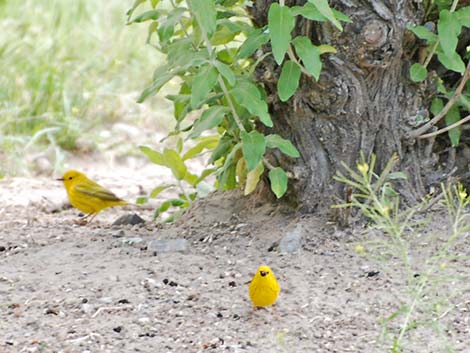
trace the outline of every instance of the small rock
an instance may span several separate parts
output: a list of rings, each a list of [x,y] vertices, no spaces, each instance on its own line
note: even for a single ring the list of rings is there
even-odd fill
[[[281,253],[291,253],[296,251],[300,249],[302,245],[303,241],[302,234],[302,225],[299,224],[292,230],[287,233],[281,240],[279,245],[279,249]]]
[[[380,271],[376,271],[372,270],[373,271],[370,271],[366,273],[366,277],[371,278],[369,277],[373,277],[379,275]]]
[[[124,244],[133,246],[141,244],[143,241],[143,239],[139,237],[133,237],[131,238],[126,238],[121,240]]]
[[[99,299],[99,301],[106,304],[109,304],[113,303],[113,298],[111,297],[103,297]]]
[[[125,236],[125,234],[124,229],[123,231],[122,229],[117,232],[118,233],[113,234],[113,237],[116,238],[120,238]]]
[[[127,214],[120,217],[116,220],[114,221],[112,225],[114,226],[117,225],[134,225],[138,224],[145,223],[145,220],[143,219],[138,215],[134,213],[135,214]]]
[[[181,238],[175,239],[163,239],[153,240],[148,243],[148,250],[157,254],[161,253],[182,252],[186,252],[188,249],[188,240]]]
[[[150,318],[146,317],[142,317],[137,320],[137,321],[142,324],[149,324],[151,322]]]
[[[118,327],[114,327],[113,330],[115,332],[120,333],[122,330],[122,326],[116,326]]]
[[[82,312],[86,314],[91,314],[94,310],[94,306],[90,304],[86,303],[84,304],[82,304],[81,307]]]

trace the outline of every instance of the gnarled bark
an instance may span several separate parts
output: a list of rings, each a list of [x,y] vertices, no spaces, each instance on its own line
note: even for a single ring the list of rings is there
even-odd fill
[[[270,107],[276,129],[284,138],[290,138],[299,149],[302,156],[291,169],[297,177],[294,187],[298,199],[308,211],[314,209],[319,205],[331,204],[331,195],[343,196],[343,186],[334,181],[333,177],[343,161],[353,167],[363,151],[367,157],[374,152],[377,157],[377,170],[381,170],[396,151],[400,158],[400,169],[408,173],[409,180],[403,191],[408,199],[416,199],[425,193],[426,187],[435,175],[436,161],[432,153],[432,141],[426,140],[415,141],[406,138],[406,133],[417,126],[419,116],[426,116],[430,96],[426,86],[413,83],[409,78],[409,68],[412,63],[411,55],[416,52],[417,46],[414,36],[405,29],[408,24],[421,24],[424,17],[421,1],[403,0],[335,0],[329,2],[331,6],[347,14],[354,21],[344,25],[344,31],[340,32],[330,24],[309,21],[298,16],[294,35],[306,35],[316,44],[329,44],[337,48],[337,53],[323,56],[323,68],[319,81],[303,75],[297,93],[287,102],[282,104],[277,97],[276,85],[281,70],[271,57],[263,61],[256,70],[257,79],[264,84],[270,98]],[[267,11],[272,1],[256,0],[250,13],[256,25],[261,26],[267,24]],[[286,5],[303,5],[305,1],[286,1]],[[272,155],[275,159],[283,158],[279,155]]]

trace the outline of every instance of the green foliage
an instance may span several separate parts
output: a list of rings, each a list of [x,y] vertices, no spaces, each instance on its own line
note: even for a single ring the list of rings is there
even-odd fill
[[[2,72],[0,79],[0,173],[11,174],[21,173],[31,168],[29,155],[45,153],[58,168],[64,157],[64,150],[77,150],[82,146],[81,142],[85,141],[86,148],[94,148],[95,143],[106,142],[95,128],[115,121],[121,117],[117,115],[131,104],[128,97],[141,87],[138,81],[149,75],[145,67],[159,57],[158,53],[143,52],[138,39],[142,35],[135,27],[131,30],[123,26],[123,13],[128,5],[119,0],[100,1],[86,0],[75,1],[51,0],[24,0],[20,1],[0,1],[0,52],[2,63]]]
[[[462,74],[467,70],[463,59],[468,57],[468,49],[459,49],[459,40],[464,40],[461,37],[463,27],[470,28],[470,6],[459,6],[459,0],[441,0],[429,2],[427,12],[429,18],[425,19],[427,26],[408,26],[408,30],[412,32],[427,45],[424,59],[418,63],[414,63],[410,68],[410,76],[411,80],[418,83],[423,81],[428,77],[429,67],[432,58],[437,55],[438,62],[445,69],[439,68],[442,78],[451,77],[445,70],[451,71]],[[462,111],[470,112],[470,106],[463,101],[469,100],[467,96],[455,101],[454,105],[446,115],[445,120],[446,125],[448,126],[461,120]],[[460,141],[460,128],[455,128],[448,131],[449,138],[452,146],[457,147]],[[446,83],[444,79],[440,79],[446,87],[445,92],[449,100],[454,94],[454,82]],[[444,106],[442,105],[441,110],[430,109],[434,115],[438,115]],[[437,29],[436,33],[430,30],[432,21]]]
[[[398,275],[403,280],[406,290],[400,294],[400,308],[381,320],[383,328],[381,340],[390,352],[397,353],[407,351],[413,346],[413,335],[421,328],[430,328],[442,337],[442,346],[439,351],[453,352],[452,344],[439,334],[445,331],[444,315],[456,308],[452,301],[467,290],[469,277],[460,271],[470,258],[466,255],[459,253],[457,245],[463,246],[464,237],[470,229],[467,210],[470,203],[470,198],[462,185],[442,186],[442,194],[436,198],[443,197],[444,205],[448,212],[448,226],[435,235],[424,232],[423,226],[428,222],[416,221],[416,215],[418,211],[429,208],[432,204],[429,199],[411,209],[400,204],[400,196],[394,189],[394,183],[406,178],[403,172],[392,172],[399,159],[395,156],[391,159],[380,175],[374,174],[375,158],[373,154],[368,163],[363,155],[357,166],[356,171],[343,164],[346,174],[338,173],[335,179],[349,186],[353,191],[349,203],[334,206],[340,208],[357,208],[370,222],[369,226],[370,230],[363,241],[356,245],[356,252],[370,259],[380,266],[383,272],[391,276]]]
[[[322,67],[320,55],[334,51],[333,47],[324,45],[316,46],[305,36],[296,37],[293,31],[298,15],[319,22],[330,21],[338,30],[342,30],[341,21],[350,21],[345,15],[331,8],[326,0],[308,2],[302,7],[288,7],[282,2],[273,2],[269,8],[267,27],[255,29],[247,18],[244,1],[181,0],[143,1],[138,0],[128,12],[128,24],[148,22],[148,42],[166,57],[166,62],[155,70],[152,81],[143,92],[139,101],[158,93],[165,84],[171,81],[180,82],[180,93],[166,96],[174,103],[175,129],[169,134],[182,136],[186,144],[190,145],[207,134],[216,133],[218,137],[217,143],[192,154],[192,158],[210,151],[208,162],[214,165],[203,172],[216,176],[216,186],[223,190],[240,187],[248,194],[254,191],[263,174],[267,170],[273,193],[279,198],[286,194],[289,174],[279,166],[273,166],[264,158],[268,149],[278,149],[291,158],[298,158],[300,154],[292,143],[278,135],[261,133],[259,127],[272,128],[273,122],[268,110],[267,95],[262,86],[253,81],[251,74],[258,63],[251,56],[261,49],[267,51],[270,45],[272,52],[266,52],[264,56],[271,55],[282,68],[277,87],[279,97],[283,102],[291,98],[298,88],[301,73],[318,80]],[[185,180],[184,171],[181,164],[186,159],[176,149],[171,152],[158,151],[142,148],[152,162],[170,168],[178,181]],[[190,184],[195,189],[200,177]],[[170,165],[170,158],[177,162],[177,166]]]
[[[152,190],[149,197],[156,198],[164,191],[174,189],[179,193],[178,198],[173,198],[162,203],[156,210],[154,214],[155,219],[172,207],[178,211],[165,219],[164,222],[170,222],[194,201],[197,196],[201,197],[205,197],[209,192],[213,191],[213,187],[204,180],[215,171],[212,169],[207,169],[203,171],[198,175],[192,173],[188,165],[191,159],[198,158],[201,152],[214,149],[219,141],[219,135],[211,136],[199,137],[194,140],[196,144],[184,152],[182,149],[182,139],[177,143],[181,148],[172,149],[164,148],[162,152],[157,151],[147,146],[139,146],[140,150],[147,156],[150,161],[158,165],[163,166],[171,170],[172,174],[176,181],[174,184],[159,185]],[[145,203],[148,199],[142,198],[137,203]]]

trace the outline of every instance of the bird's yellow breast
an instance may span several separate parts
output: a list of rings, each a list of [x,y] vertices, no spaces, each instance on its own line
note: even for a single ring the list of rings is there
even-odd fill
[[[260,266],[249,286],[249,295],[252,302],[255,307],[264,307],[272,305],[276,302],[278,296],[280,291],[280,287],[271,269],[267,266]]]

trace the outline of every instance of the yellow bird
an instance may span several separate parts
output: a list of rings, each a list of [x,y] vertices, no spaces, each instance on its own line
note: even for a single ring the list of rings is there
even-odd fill
[[[87,214],[81,221],[85,221],[88,217],[92,216],[88,221],[89,224],[97,214],[105,208],[129,204],[127,202],[119,198],[113,193],[90,179],[80,172],[75,170],[70,170],[64,173],[62,178],[56,179],[64,182],[63,183],[68,195],[69,200],[72,206]]]
[[[280,291],[280,287],[273,272],[270,267],[266,266],[260,266],[258,269],[249,286],[249,295],[252,302],[255,307],[264,307],[269,306],[274,304],[278,296]]]

